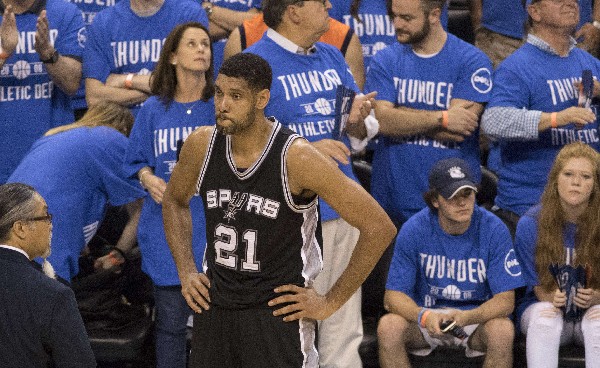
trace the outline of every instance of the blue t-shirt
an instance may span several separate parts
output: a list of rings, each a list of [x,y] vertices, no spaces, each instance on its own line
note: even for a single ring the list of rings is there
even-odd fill
[[[338,85],[343,85],[357,92],[358,88],[340,51],[333,46],[320,42],[315,43],[316,52],[309,55],[300,55],[287,51],[277,44],[265,33],[260,41],[243,51],[256,54],[266,59],[269,63],[273,71],[273,81],[270,92],[270,99],[265,111],[266,115],[273,116],[286,126],[311,142],[327,139],[333,139],[332,130],[334,126],[336,91]],[[323,222],[340,217],[331,207],[322,201],[320,208]],[[353,173],[351,164],[339,164],[340,169],[352,180],[357,181]]]
[[[479,50],[449,33],[447,40],[440,53],[430,57],[422,57],[414,53],[410,45],[404,45],[397,42],[381,51],[372,59],[365,86],[365,92],[378,91],[377,99],[391,102],[396,106],[401,106],[419,110],[440,111],[448,109],[453,98],[463,99],[485,104],[489,98],[491,87],[491,61]],[[381,137],[375,149],[371,187],[372,194],[398,225],[426,206],[421,194],[428,190],[428,172],[435,162],[441,159],[451,157],[460,157],[468,162],[475,176],[475,180],[480,181],[480,167],[478,131],[461,143],[451,142],[440,142],[422,134],[401,138]]]
[[[125,170],[127,175],[137,179],[137,172],[142,168],[148,166],[152,168],[155,175],[168,182],[176,162],[178,142],[183,141],[198,127],[215,124],[215,110],[213,98],[205,102],[201,100],[184,104],[173,101],[168,108],[153,95],[147,100],[138,113],[129,141],[126,158]],[[155,285],[166,286],[180,284],[175,263],[166,240],[162,218],[162,207],[149,196],[145,198],[138,228],[138,242],[142,255],[142,270],[151,277]],[[206,240],[204,212],[201,198],[195,195],[190,202],[193,228],[192,248],[197,268],[201,269]],[[186,113],[189,108],[191,114]]]
[[[165,0],[163,5],[154,15],[147,17],[141,17],[134,13],[131,9],[129,0],[122,0],[113,7],[105,9],[97,14],[92,25],[88,28],[84,56],[83,74],[84,78],[93,78],[105,83],[108,76],[112,73],[118,74],[133,73],[140,75],[150,75],[159,59],[164,40],[175,26],[191,21],[196,21],[208,27],[208,19],[206,13],[198,3],[190,0]],[[137,114],[140,106],[136,105],[131,108],[133,115]]]
[[[581,80],[582,70],[591,69],[595,80],[600,78],[600,61],[579,48],[572,49],[566,58],[546,52],[531,44],[527,43],[511,55],[499,66],[494,75],[494,87],[488,107],[509,107],[546,112],[557,112],[578,104],[578,92],[572,82]],[[546,130],[540,133],[538,141],[500,141],[500,166],[497,173],[499,177],[496,205],[522,216],[529,208],[538,203],[547,180],[547,176],[558,152],[564,145],[577,141],[581,141],[599,150],[598,122],[586,125],[583,129],[577,129],[574,124]]]
[[[82,13],[84,23],[86,27],[90,26],[96,14],[102,10],[115,5],[119,0],[66,0],[76,5]],[[85,81],[83,77],[80,86],[76,94],[72,98],[72,106],[74,110],[87,108],[85,97]]]
[[[422,307],[472,309],[477,307],[497,294],[523,286],[520,266],[516,258],[509,231],[500,219],[483,208],[476,206],[469,229],[462,235],[450,235],[441,229],[438,217],[427,207],[408,220],[401,229],[396,239],[394,251],[387,280],[386,289],[402,292],[414,300],[416,304]]]
[[[78,263],[79,255],[89,240],[93,237],[101,223],[108,203],[115,206],[126,204],[146,195],[136,180],[127,179],[122,166],[128,142],[127,138],[116,130],[108,127],[97,127],[93,128],[81,127],[41,138],[35,142],[30,151],[7,181],[25,183],[35,188],[47,202],[48,212],[53,215],[52,252],[48,259],[54,267],[57,274],[66,280],[70,280],[79,272]]]
[[[74,119],[69,97],[55,85],[34,48],[37,19],[41,10],[46,9],[49,26],[50,41],[61,55],[81,60],[84,45],[80,37],[85,31],[80,11],[73,5],[60,0],[47,0],[44,8],[44,0],[34,3],[32,10],[16,16],[16,22],[19,33],[19,44],[0,70],[0,149],[0,184],[4,183],[34,142],[52,127],[73,122]],[[4,7],[0,5],[0,23]]]
[[[534,287],[539,285],[539,281],[535,263],[535,255],[537,242],[538,228],[538,219],[541,206],[537,205],[526,212],[519,220],[515,236],[515,249],[518,260],[522,268],[525,285],[527,286],[525,295],[517,302],[516,311],[517,321],[520,321],[523,313],[531,304],[538,302],[534,292]],[[575,246],[576,224],[569,223],[564,229],[563,238],[565,249],[565,254],[573,254]]]
[[[252,9],[261,9],[261,0],[209,0],[213,5],[232,10],[237,11],[246,12]],[[224,49],[227,41],[227,37],[213,42],[213,63],[215,72],[215,76],[217,74],[223,61]]]

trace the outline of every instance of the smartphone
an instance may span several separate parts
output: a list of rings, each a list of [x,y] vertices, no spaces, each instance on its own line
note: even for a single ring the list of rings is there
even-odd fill
[[[454,336],[460,339],[465,339],[463,338],[469,337],[461,326],[457,325],[455,321],[447,320],[449,321],[444,321],[440,323],[440,327],[443,333],[449,333]]]

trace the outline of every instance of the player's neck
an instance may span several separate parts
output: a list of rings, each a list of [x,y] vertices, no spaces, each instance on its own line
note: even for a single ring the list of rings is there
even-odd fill
[[[9,5],[12,5],[14,14],[21,14],[30,9],[33,4],[36,0],[0,0],[1,1],[2,1],[5,7]]]
[[[536,27],[532,30],[532,34],[533,34],[549,44],[550,47],[557,52],[560,56],[568,56],[571,45],[571,38],[572,30],[569,28],[556,28],[546,27],[541,25]]]
[[[420,42],[410,45],[415,53],[423,55],[431,55],[436,54],[441,51],[445,44],[447,39],[447,33],[441,26],[434,26],[431,30],[427,37]]]
[[[237,167],[246,168],[250,167],[258,158],[263,153],[264,149],[268,142],[272,132],[274,123],[269,120],[262,113],[257,113],[256,118],[252,125],[242,132],[232,135],[232,150],[234,161]]]
[[[151,16],[158,12],[166,0],[130,0],[130,4],[132,11],[141,17],[146,17]]]

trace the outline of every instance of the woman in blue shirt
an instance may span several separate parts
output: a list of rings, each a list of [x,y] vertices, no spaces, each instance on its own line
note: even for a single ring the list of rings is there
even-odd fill
[[[126,169],[129,175],[138,177],[142,185],[150,195],[144,202],[138,229],[138,241],[142,255],[142,268],[153,280],[156,311],[156,347],[157,367],[182,368],[186,367],[186,331],[187,321],[192,312],[182,295],[177,269],[166,240],[162,220],[162,197],[176,162],[179,150],[183,142],[194,129],[203,125],[212,125],[215,121],[215,112],[213,98],[213,60],[211,43],[208,30],[199,23],[191,22],[176,26],[166,39],[157,65],[150,79],[152,95],[144,104],[137,115],[131,135],[126,161]],[[201,199],[197,196],[191,203],[193,218],[193,250],[197,266],[200,270],[206,241],[203,209]]]
[[[588,145],[578,142],[564,146],[559,152],[549,174],[549,179],[541,199],[541,204],[530,209],[519,221],[516,232],[515,247],[527,286],[526,294],[517,307],[517,316],[523,333],[527,335],[526,352],[528,367],[557,367],[559,346],[573,341],[585,345],[586,367],[596,366],[600,360],[600,351],[594,347],[600,345],[600,336],[597,332],[600,327],[600,254],[598,250],[600,236],[600,154]],[[592,277],[587,280],[587,285],[570,290],[570,297],[560,288],[549,270],[549,266],[555,263],[559,265],[590,265]],[[582,317],[565,319],[564,309],[582,309]]]

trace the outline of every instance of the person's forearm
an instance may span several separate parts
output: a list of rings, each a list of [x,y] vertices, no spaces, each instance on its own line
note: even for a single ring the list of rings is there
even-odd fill
[[[198,272],[194,260],[192,249],[192,220],[189,206],[183,206],[171,200],[167,194],[163,199],[163,221],[167,242],[175,261],[180,278],[185,274],[194,272]]]
[[[52,64],[48,63],[44,64],[49,75],[55,85],[56,85],[64,92],[68,95],[72,95],[76,93],[80,85],[82,73],[82,66],[81,62],[68,56],[61,55],[56,62]]]
[[[127,210],[129,217],[129,219],[115,247],[122,251],[124,253],[128,252],[135,246],[137,238],[137,229],[139,222],[143,200],[141,198],[137,200],[126,205]]]
[[[511,107],[493,107],[485,110],[481,120],[481,126],[482,132],[493,139],[509,141],[524,141],[535,140],[539,139],[538,128],[541,116],[541,111],[520,109]]]
[[[418,323],[418,315],[422,308],[416,304],[412,298],[401,292],[390,290],[386,290],[384,298],[384,307],[388,312],[400,315],[401,316],[408,321]]]
[[[441,111],[432,111],[420,110],[402,107],[395,108],[387,107],[375,107],[375,114],[380,124],[379,133],[388,136],[409,136],[417,134],[424,134],[430,130],[441,126]]]
[[[395,234],[395,228],[386,226],[388,222],[382,221],[382,223],[366,231],[361,231],[360,236],[350,259],[348,265],[342,274],[326,295],[327,300],[337,309],[342,306],[352,295],[365,280],[385,250],[391,242]]]
[[[464,325],[479,324],[489,321],[494,318],[501,318],[509,316],[512,312],[514,308],[514,291],[508,291],[497,294],[493,297],[476,308],[464,312],[465,321]]]
[[[129,90],[124,88],[110,87],[97,80],[90,78],[86,78],[86,99],[89,106],[92,106],[102,101],[107,101],[114,102],[123,106],[131,106],[142,102],[149,98],[147,94],[137,90]]]
[[[258,12],[257,10],[253,9],[245,12],[243,11],[237,11],[222,7],[218,6],[212,6],[212,12],[210,16],[210,22],[213,23],[229,34],[232,30],[239,26],[247,19],[254,17]]]

